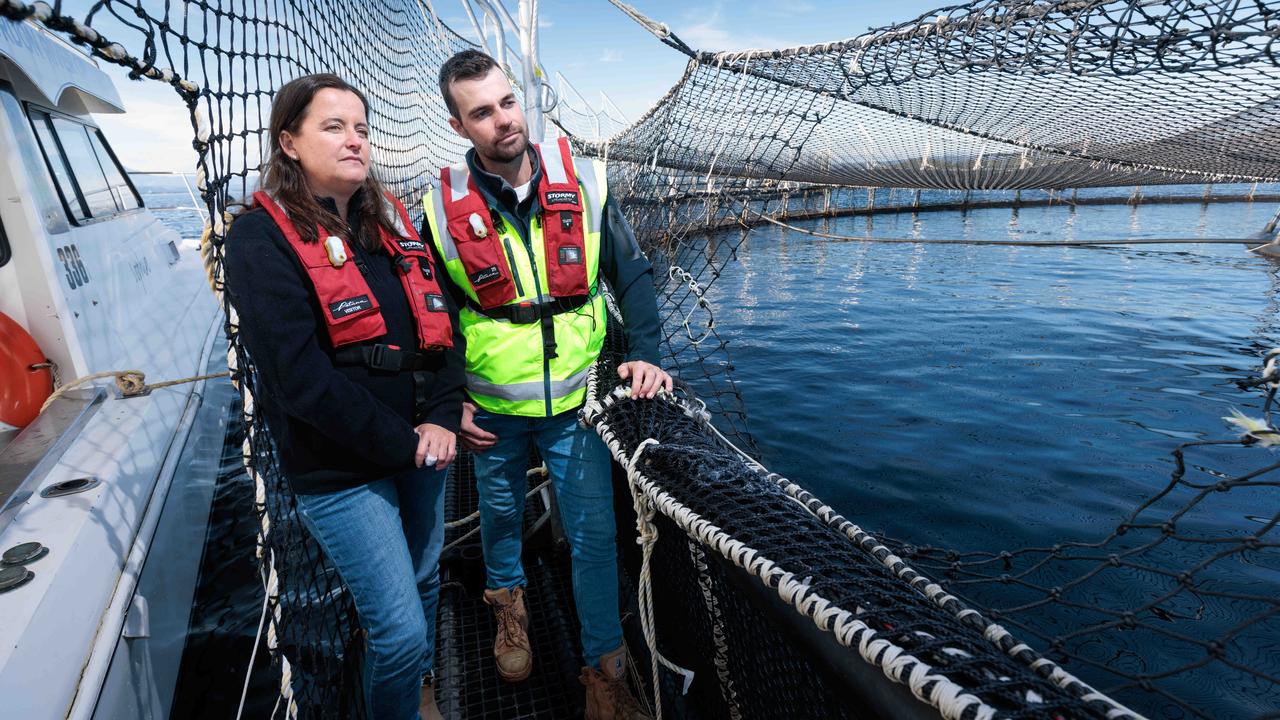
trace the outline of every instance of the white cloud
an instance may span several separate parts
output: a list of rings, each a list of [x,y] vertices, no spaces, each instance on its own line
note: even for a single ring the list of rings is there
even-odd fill
[[[718,2],[710,12],[700,11],[701,20],[688,25],[682,24],[676,26],[672,29],[680,39],[696,50],[715,51],[749,49],[772,49],[789,47],[795,44],[778,38],[751,33],[741,33],[731,30],[721,16],[722,5]]]
[[[123,164],[130,170],[171,171],[191,172],[196,168],[197,156],[191,146],[194,138],[189,112],[175,93],[171,101],[126,98],[125,103],[127,112],[123,114],[99,114],[94,117]]]
[[[613,48],[606,48],[603,52],[598,61],[604,63],[620,62],[623,58],[621,51]]]

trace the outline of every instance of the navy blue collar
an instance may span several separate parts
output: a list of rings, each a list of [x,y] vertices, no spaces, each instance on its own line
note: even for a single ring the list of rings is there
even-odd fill
[[[492,204],[499,209],[527,218],[535,208],[534,201],[536,190],[541,178],[542,171],[538,154],[531,143],[527,150],[533,171],[530,178],[531,190],[523,202],[519,201],[514,188],[505,178],[487,171],[480,167],[474,147],[466,152],[466,162],[471,173],[476,180],[477,186]]]

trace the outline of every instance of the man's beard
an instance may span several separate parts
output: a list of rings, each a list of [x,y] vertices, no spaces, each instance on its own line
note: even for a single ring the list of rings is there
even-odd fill
[[[490,151],[485,154],[487,158],[501,164],[508,164],[520,158],[528,149],[529,143],[527,133],[521,131],[520,136],[521,141],[515,149],[508,151],[502,149],[500,144],[496,143],[488,149]]]

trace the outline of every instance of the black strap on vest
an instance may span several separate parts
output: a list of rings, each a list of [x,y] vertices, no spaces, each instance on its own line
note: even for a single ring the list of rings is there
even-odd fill
[[[364,366],[372,369],[392,372],[415,371],[428,369],[439,364],[441,360],[433,355],[403,350],[396,346],[378,343],[344,347],[336,350],[335,359],[339,365]]]
[[[517,324],[531,324],[538,323],[555,315],[575,310],[591,301],[594,296],[594,294],[557,298],[540,303],[527,302],[504,305],[489,309],[484,309],[468,297],[467,307],[478,313],[494,319],[504,319]]]

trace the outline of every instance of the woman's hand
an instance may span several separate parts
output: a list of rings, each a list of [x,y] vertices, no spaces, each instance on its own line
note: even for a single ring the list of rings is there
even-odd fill
[[[419,439],[415,459],[416,467],[433,466],[438,470],[442,470],[446,467],[455,459],[457,438],[456,434],[438,425],[424,422],[413,429]]]

